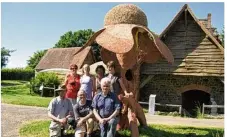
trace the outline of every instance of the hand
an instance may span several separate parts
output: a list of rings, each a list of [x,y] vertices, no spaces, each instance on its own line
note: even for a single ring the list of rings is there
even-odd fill
[[[106,122],[110,120],[112,118],[110,117],[106,118],[103,119],[106,121]]]
[[[77,124],[77,127],[79,127],[83,124],[84,120],[82,117],[81,120],[80,118]]]
[[[129,93],[125,92],[125,97],[129,98],[130,96],[133,97],[133,93],[131,92]]]
[[[105,117],[104,119],[100,119],[99,122],[99,123],[104,124],[108,121],[105,120]]]
[[[65,125],[67,121],[67,119],[65,118],[60,119],[58,120],[61,125]]]

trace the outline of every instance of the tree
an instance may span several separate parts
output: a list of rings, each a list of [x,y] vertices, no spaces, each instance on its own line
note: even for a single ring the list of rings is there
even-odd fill
[[[37,65],[41,59],[45,54],[47,51],[48,50],[40,50],[42,51],[38,51],[34,53],[32,57],[29,58],[29,60],[27,60],[28,67],[34,69]]]
[[[65,34],[61,36],[59,41],[55,44],[55,48],[59,48],[76,47],[82,47],[89,39],[95,32],[90,29],[86,29],[88,30],[83,30],[75,31],[74,33],[71,31],[66,32]],[[100,46],[96,43],[94,43],[90,46],[92,46],[92,49],[94,53],[96,61],[100,61],[101,60],[100,53]]]
[[[220,38],[222,46],[224,47],[224,27],[221,33],[220,31]]]
[[[2,47],[1,50],[1,68],[6,66],[8,62],[8,58],[12,55],[10,54],[16,50],[11,50],[7,49],[4,47]]]
[[[77,47],[82,47],[89,39],[95,32],[94,32],[90,29],[86,29],[88,30],[83,30],[75,31],[74,33],[71,31],[66,32],[65,34],[61,36],[59,41],[55,44],[54,48],[60,48]],[[34,69],[44,55],[45,55],[46,51],[46,50],[44,51],[38,51],[34,53],[32,57],[31,56],[29,60],[27,60],[28,66],[27,68],[32,68]],[[94,54],[96,61],[100,61],[101,60],[100,53],[100,47],[97,43],[93,43],[92,46],[92,50]]]

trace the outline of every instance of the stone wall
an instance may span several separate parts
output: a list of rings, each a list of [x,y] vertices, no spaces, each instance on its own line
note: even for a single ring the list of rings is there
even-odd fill
[[[140,91],[140,101],[148,101],[149,99],[149,95],[152,94],[156,94],[156,102],[158,103],[171,104],[177,104],[181,105],[181,93],[182,93],[189,90],[201,90],[210,94],[210,96],[214,98],[214,99],[218,105],[224,105],[224,85],[218,77],[210,77],[190,76],[169,75],[155,75],[151,80],[151,81],[144,86]],[[146,75],[142,75],[141,78],[142,79],[146,77]]]

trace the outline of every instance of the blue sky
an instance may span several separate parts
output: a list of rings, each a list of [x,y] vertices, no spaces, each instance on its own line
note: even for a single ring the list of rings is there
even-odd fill
[[[68,31],[76,31],[82,29],[91,29],[96,31],[103,27],[103,20],[105,15],[111,8],[120,3],[2,3],[1,30],[2,28],[2,41],[1,45],[9,49],[14,49],[16,50],[9,59],[7,67],[11,68],[16,67],[25,67],[30,56],[32,56],[34,52],[45,49],[52,48],[58,41],[63,34]],[[145,13],[147,15],[149,28],[156,33],[159,34],[164,30],[174,17],[180,10],[185,3],[178,3],[174,2],[170,3],[153,3],[134,3],[142,9]],[[206,18],[208,13],[212,13],[212,25],[217,28],[219,32],[223,29],[224,23],[224,3],[200,3],[187,3],[197,18]]]

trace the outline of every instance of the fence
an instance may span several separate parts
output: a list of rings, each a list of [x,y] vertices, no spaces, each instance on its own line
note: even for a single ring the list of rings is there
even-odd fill
[[[202,117],[204,114],[204,109],[207,108],[224,108],[224,105],[207,105],[203,104],[202,111]]]
[[[162,106],[175,107],[179,107],[179,114],[181,114],[182,110],[182,106],[180,105],[171,104],[167,104],[155,103],[155,105]],[[139,104],[148,105],[153,105],[148,103],[148,102],[139,102]]]

